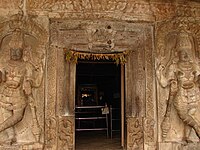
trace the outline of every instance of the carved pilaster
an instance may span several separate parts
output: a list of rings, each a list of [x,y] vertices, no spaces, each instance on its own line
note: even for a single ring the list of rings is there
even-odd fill
[[[153,32],[153,28],[149,28],[146,28],[145,33],[146,33],[144,38],[145,40],[146,45],[145,46],[145,67],[146,83],[146,87],[145,91],[146,95],[146,115],[144,119],[144,130],[145,134],[144,135],[145,137],[144,140],[147,148],[148,147],[155,148],[157,139],[156,134],[157,130],[156,129],[156,114],[157,108],[156,104],[155,89],[154,71],[153,54],[153,36],[152,38]]]
[[[66,104],[66,84],[69,84],[67,83],[66,82],[66,72],[67,74],[65,67],[65,65],[66,61],[65,63],[64,53],[63,49],[59,48],[61,49],[56,48],[58,49],[57,54],[57,68],[56,66],[57,70],[57,88],[58,86],[57,95],[57,111],[59,112],[57,112],[59,116],[60,116],[65,114],[67,110],[66,109],[67,105]]]
[[[46,89],[47,95],[47,100],[46,105],[45,116],[46,124],[45,122],[46,130],[45,141],[46,147],[51,149],[55,149],[57,145],[56,140],[57,142],[57,132],[56,134],[57,129],[56,108],[55,110],[57,103],[57,99],[56,95],[57,91],[57,75],[56,71],[57,63],[56,64],[57,58],[57,51],[54,47],[50,47],[49,51],[47,53],[47,86],[48,88]]]

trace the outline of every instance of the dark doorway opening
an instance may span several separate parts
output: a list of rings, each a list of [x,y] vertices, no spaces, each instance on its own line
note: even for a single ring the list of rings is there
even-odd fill
[[[99,61],[95,61],[79,60],[76,69],[76,99],[75,103],[76,107],[75,114],[75,133],[76,149],[121,149],[121,139],[120,135],[121,129],[121,98],[120,94],[121,90],[121,65],[117,65],[112,61],[105,60]]]

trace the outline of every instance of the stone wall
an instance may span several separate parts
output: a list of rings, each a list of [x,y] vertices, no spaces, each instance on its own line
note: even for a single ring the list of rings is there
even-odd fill
[[[126,149],[163,150],[198,149],[200,133],[199,110],[199,93],[200,26],[200,2],[196,0],[93,0],[59,0],[55,1],[49,0],[14,0],[10,1],[0,0],[0,97],[0,123],[0,149],[75,149],[74,124],[75,70],[75,64],[66,62],[64,49],[70,49],[78,51],[105,53],[131,51],[125,66],[126,80],[126,104],[127,138]],[[100,48],[99,44],[104,46]]]

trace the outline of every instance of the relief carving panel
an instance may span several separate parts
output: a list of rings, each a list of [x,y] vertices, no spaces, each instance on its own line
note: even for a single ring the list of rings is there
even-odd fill
[[[125,0],[100,0],[102,1],[96,0],[86,0],[82,1],[76,0],[70,0],[66,1],[60,0],[56,1],[46,0],[40,0],[42,1],[37,0],[33,1],[29,0],[27,2],[27,8],[32,11],[37,10],[43,10],[51,12],[52,15],[56,13],[57,13],[59,17],[72,18],[70,19],[77,18],[100,18],[113,18],[127,20],[131,19],[134,20],[143,18],[141,19],[151,20],[154,18],[153,13],[149,4],[149,3],[139,1]]]
[[[73,135],[75,135],[74,130],[75,123],[74,122],[74,117],[68,117],[70,116],[66,117],[67,116],[60,118],[59,125],[59,132],[58,130],[59,137],[59,141],[58,145],[59,145],[58,149],[62,149],[73,150],[73,149],[75,145],[74,140],[75,136]]]
[[[143,123],[142,119],[135,117],[129,117],[131,118],[127,118],[127,126],[128,130],[127,135],[128,133],[127,138],[127,149],[134,150],[142,150],[143,148],[144,136],[143,127]]]
[[[135,13],[151,13],[151,11],[148,5],[148,3],[140,3],[136,1],[128,0],[101,0],[103,1],[95,0],[84,0],[86,1],[70,0],[66,1],[60,0],[53,2],[49,0],[44,0],[40,1],[38,0],[34,1],[28,0],[28,7],[31,9],[41,9],[46,10],[44,9],[56,11],[60,10],[64,11],[72,11],[77,12],[86,10],[89,11],[125,11]]]
[[[112,53],[118,51],[122,51],[131,50],[138,46],[140,39],[142,42],[143,35],[139,33],[143,32],[143,28],[145,28],[145,25],[139,24],[135,24],[124,22],[102,21],[77,20],[63,21],[61,21],[54,19],[51,20],[52,40],[53,38],[51,45],[52,47],[65,48],[68,50],[83,51],[92,51],[96,53]],[[59,40],[56,40],[54,37],[55,34],[56,36]]]
[[[43,11],[49,11],[50,16],[58,18],[82,19],[89,19],[93,18],[109,19],[111,18],[119,20],[140,20],[151,21],[153,22],[159,20],[164,20],[172,18],[178,16],[184,16],[186,15],[192,17],[199,17],[200,13],[200,7],[197,2],[191,1],[185,1],[179,0],[175,1],[171,1],[153,0],[149,2],[145,1],[137,0],[101,0],[103,1],[95,0],[83,0],[85,1],[71,0],[66,1],[60,0],[56,1],[46,0],[39,1],[39,0],[34,1],[28,0],[27,3],[27,8],[31,11],[37,11],[39,14],[38,10]],[[192,7],[188,7],[189,4]]]
[[[0,105],[0,145],[6,145],[11,148],[18,147],[18,149],[29,148],[31,147],[36,148],[42,148],[44,141],[44,114],[40,113],[44,111],[44,80],[43,82],[44,68],[45,54],[44,41],[47,39],[42,35],[45,31],[36,24],[35,24],[30,27],[29,25],[33,23],[28,19],[25,21],[22,13],[19,13],[6,23],[2,23],[1,29],[1,43],[0,70],[0,98],[1,96]],[[39,38],[43,38],[44,39],[39,41]],[[38,30],[42,32],[38,34]],[[28,34],[27,29],[30,29]]]
[[[156,74],[158,81],[158,112],[160,112],[158,116],[158,124],[161,126],[159,134],[160,133],[159,141],[164,142],[180,142],[189,146],[192,146],[187,142],[198,142],[200,137],[200,128],[199,115],[200,111],[199,86],[199,39],[200,35],[199,26],[195,21],[192,20],[188,21],[185,17],[181,17],[175,19],[168,22],[162,23],[158,25],[157,36],[157,49]]]

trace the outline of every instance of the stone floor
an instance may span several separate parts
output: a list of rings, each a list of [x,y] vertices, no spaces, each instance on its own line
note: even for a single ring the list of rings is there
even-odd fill
[[[111,138],[107,138],[105,131],[88,131],[86,132],[77,132],[76,135],[76,145],[75,149],[78,150],[120,150],[124,149],[120,146],[120,134],[114,134],[112,140]]]

